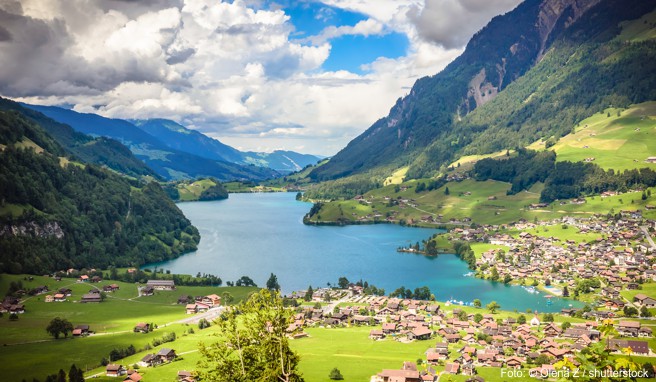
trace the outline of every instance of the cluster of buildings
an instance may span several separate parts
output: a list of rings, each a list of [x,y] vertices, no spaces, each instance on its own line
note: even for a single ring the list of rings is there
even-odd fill
[[[476,263],[478,269],[484,269],[481,274],[489,278],[495,268],[500,280],[508,276],[513,280],[532,279],[546,285],[559,285],[559,289],[567,287],[571,296],[576,291],[580,281],[594,279],[600,281],[599,292],[601,303],[611,311],[621,310],[628,303],[649,308],[656,306],[656,299],[646,296],[629,301],[624,300],[620,295],[621,290],[639,290],[643,282],[656,281],[656,252],[645,240],[645,225],[653,227],[655,223],[651,221],[644,222],[635,211],[624,211],[619,221],[609,221],[604,217],[585,219],[568,218],[561,220],[536,224],[523,222],[512,227],[523,231],[516,237],[500,231],[509,227],[485,226],[474,229],[456,228],[449,233],[451,240],[460,240],[474,242],[486,242],[507,247],[506,249],[493,249],[483,253]],[[551,226],[566,224],[569,228],[596,237],[589,242],[564,241],[554,237],[548,237],[548,231],[539,236],[524,231],[539,226]],[[584,289],[583,293],[592,292]]]
[[[309,326],[320,326],[327,327],[372,325],[368,338],[374,341],[426,341],[427,347],[421,368],[414,362],[405,362],[400,369],[386,369],[371,378],[374,382],[393,382],[436,381],[440,373],[466,375],[469,382],[481,382],[485,379],[477,375],[477,367],[488,367],[532,369],[537,373],[553,368],[553,364],[566,358],[573,360],[575,355],[583,349],[601,341],[609,351],[619,353],[626,348],[631,348],[632,354],[642,356],[654,356],[647,340],[652,337],[652,329],[636,321],[626,320],[588,321],[565,325],[552,322],[542,322],[537,312],[519,323],[517,318],[509,317],[502,320],[491,314],[465,312],[457,306],[448,312],[433,302],[373,296],[354,296],[348,299],[353,305],[326,312],[322,309],[309,307],[294,316],[294,320],[287,329],[289,336],[295,338],[304,336],[303,328]],[[613,325],[616,334],[609,337],[603,334],[603,325]]]

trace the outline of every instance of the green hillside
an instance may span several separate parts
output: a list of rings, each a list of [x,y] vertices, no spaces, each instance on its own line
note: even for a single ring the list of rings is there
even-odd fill
[[[228,193],[223,184],[213,179],[202,179],[194,181],[183,181],[168,183],[164,185],[164,189],[174,201],[203,201],[227,199],[228,197]]]
[[[447,166],[463,156],[485,155],[525,146],[539,140],[557,139],[570,133],[577,123],[612,106],[622,108],[656,99],[656,42],[652,39],[654,27],[653,12],[656,2],[607,0],[593,6],[591,2],[582,2],[576,11],[565,6],[556,15],[550,15],[553,28],[549,31],[541,31],[534,20],[542,15],[541,2],[527,1],[510,13],[496,18],[472,38],[464,53],[439,74],[418,80],[408,96],[398,101],[386,118],[381,119],[323,166],[313,171],[310,177],[320,181],[341,178],[340,182],[322,184],[309,192],[316,198],[332,198],[349,188],[366,191],[379,186],[396,170],[409,165],[406,179],[434,177],[444,172]]]
[[[656,156],[656,102],[648,102],[631,106],[627,109],[618,109],[610,108],[583,120],[574,128],[574,132],[563,137],[550,149],[555,151],[559,161],[590,161],[605,169],[623,170],[644,167],[656,169],[656,163],[646,162],[647,157]],[[528,148],[544,149],[545,141],[541,140],[533,144]]]
[[[68,155],[65,149],[55,142],[43,128],[16,111],[0,111],[0,144],[4,145],[0,153],[0,272],[41,274],[68,268],[139,265],[148,262],[170,259],[196,248],[199,238],[198,232],[173,203],[157,183],[143,183],[120,176],[89,163],[82,165],[61,157]]]

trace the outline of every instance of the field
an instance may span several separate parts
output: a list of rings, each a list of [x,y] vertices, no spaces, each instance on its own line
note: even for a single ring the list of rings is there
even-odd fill
[[[174,347],[184,349],[184,333],[189,327],[185,325],[171,323],[188,317],[184,311],[184,307],[175,303],[180,295],[199,295],[231,293],[237,302],[256,289],[253,288],[223,287],[180,287],[175,291],[159,291],[153,296],[137,297],[136,285],[112,281],[120,286],[119,291],[108,293],[105,302],[84,304],[79,302],[81,296],[89,291],[94,284],[77,283],[75,279],[65,278],[58,282],[49,277],[35,276],[29,281],[20,276],[2,274],[0,278],[0,291],[4,296],[11,281],[21,281],[27,290],[40,285],[47,285],[52,290],[67,287],[73,291],[69,301],[44,303],[45,294],[27,298],[25,302],[26,312],[13,322],[6,313],[0,319],[0,355],[5,365],[10,365],[17,380],[36,378],[40,379],[64,366],[67,371],[71,364],[91,369],[99,365],[101,359],[108,356],[111,350],[132,345],[139,350],[154,339],[162,337],[166,332],[175,332],[178,338]],[[85,338],[53,340],[44,329],[53,317],[67,318],[74,326],[85,324],[96,334]],[[159,330],[146,334],[135,334],[132,330],[137,322],[152,323],[159,326]],[[189,350],[195,349],[199,338],[195,338]],[[110,284],[102,281],[101,285]]]
[[[555,150],[558,161],[583,161],[587,159],[605,169],[622,170],[647,167],[656,170],[656,163],[647,163],[646,158],[656,155],[656,102],[646,102],[623,110],[610,108],[581,121],[573,134],[569,134],[559,140],[551,149]],[[534,149],[544,149],[544,142],[537,142],[528,147]]]
[[[642,201],[642,192],[633,192],[607,197],[594,196],[586,198],[586,203],[578,204],[554,202],[542,209],[529,209],[530,204],[539,202],[539,195],[543,187],[540,183],[535,184],[530,190],[521,192],[515,195],[506,195],[506,191],[510,189],[510,184],[491,180],[480,182],[469,179],[459,182],[450,182],[437,190],[415,193],[415,187],[421,182],[428,183],[430,179],[408,181],[401,184],[408,189],[395,191],[399,185],[391,185],[365,193],[363,201],[354,200],[336,201],[324,204],[319,214],[321,221],[356,220],[370,216],[366,220],[384,221],[387,216],[394,216],[396,220],[404,220],[408,223],[423,226],[432,226],[436,224],[422,223],[422,217],[430,216],[443,225],[452,219],[461,220],[468,217],[477,224],[500,224],[519,221],[520,219],[533,220],[546,220],[568,216],[583,216],[597,214],[617,213],[622,210],[642,210],[644,218],[656,219],[656,210],[646,210],[645,205],[656,205],[656,188],[651,189],[652,195]],[[410,200],[414,207],[409,204],[405,206],[392,205],[385,198]],[[447,187],[450,194],[445,195]]]
[[[182,182],[177,185],[177,189],[179,193],[180,197],[179,201],[187,201],[198,200],[202,192],[217,184],[209,179],[202,179],[197,181],[186,183],[188,182]]]

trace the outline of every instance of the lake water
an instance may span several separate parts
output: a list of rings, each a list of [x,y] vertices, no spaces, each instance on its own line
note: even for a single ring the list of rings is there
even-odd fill
[[[146,265],[151,268],[155,266],[180,274],[210,273],[221,277],[224,281],[234,281],[244,275],[251,277],[259,286],[264,286],[271,272],[276,275],[284,293],[306,289],[310,284],[315,288],[337,283],[338,277],[345,276],[351,281],[365,280],[389,293],[400,286],[412,289],[427,285],[440,302],[452,299],[468,302],[478,298],[485,304],[495,300],[506,310],[520,310],[557,311],[572,304],[579,306],[575,301],[553,298],[553,304],[547,305],[544,294],[532,294],[521,288],[464,276],[469,271],[466,264],[454,255],[441,255],[436,258],[397,252],[397,248],[425,240],[439,230],[433,229],[404,227],[385,224],[343,226],[307,226],[302,223],[302,217],[310,208],[312,204],[296,201],[294,193],[258,193],[254,194],[231,194],[229,199],[220,201],[182,203],[177,205],[200,231],[201,239],[197,251],[168,262]]]

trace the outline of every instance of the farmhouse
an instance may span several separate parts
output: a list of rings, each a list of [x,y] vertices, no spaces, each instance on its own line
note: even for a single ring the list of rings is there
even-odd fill
[[[134,328],[134,332],[148,333],[150,330],[150,324],[142,322],[139,323],[138,322]]]
[[[110,364],[106,366],[106,376],[111,377],[117,377],[126,374],[126,370],[123,366],[123,365],[114,364]]]
[[[94,293],[89,293],[84,295],[83,294],[81,301],[79,302],[86,303],[100,303],[102,300],[100,294]]]
[[[168,348],[162,348],[156,355],[160,360],[162,363],[169,362],[173,361],[176,357],[176,355],[175,350]]]
[[[213,294],[203,297],[202,302],[203,303],[213,307],[213,306],[217,306],[221,305],[221,297],[215,294]]]
[[[175,284],[173,280],[148,280],[146,285],[148,286],[146,287],[152,287],[153,289],[160,290],[175,290]]]

